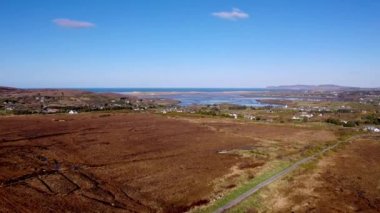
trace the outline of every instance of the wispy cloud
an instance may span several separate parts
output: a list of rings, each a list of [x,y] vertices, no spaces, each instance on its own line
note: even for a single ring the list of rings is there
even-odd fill
[[[57,18],[59,19],[54,19],[53,22],[54,23],[59,26],[61,27],[70,28],[74,28],[78,29],[81,28],[88,28],[95,27],[95,24],[90,22],[74,20],[70,19],[62,18]]]
[[[246,13],[237,8],[233,8],[232,11],[228,12],[230,11],[215,12],[211,14],[214,16],[223,19],[232,20],[245,19],[249,18],[249,14]]]

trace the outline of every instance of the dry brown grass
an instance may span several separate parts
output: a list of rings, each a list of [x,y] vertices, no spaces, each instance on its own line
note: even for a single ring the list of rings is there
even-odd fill
[[[235,211],[250,208],[254,208],[260,212],[264,211],[277,212],[379,212],[380,210],[380,137],[378,136],[365,136],[342,147],[335,152],[331,152],[317,163],[311,163],[305,166],[288,177],[268,187],[259,194],[235,208]]]
[[[228,177],[232,167],[238,169],[237,175],[255,176],[251,171],[255,171],[267,163],[261,159],[245,157],[238,154],[218,154],[222,150],[237,150],[247,147],[259,147],[278,153],[294,144],[294,151],[299,150],[297,143],[302,147],[311,143],[322,143],[335,138],[332,133],[322,130],[313,131],[309,129],[263,125],[242,124],[235,122],[226,123],[222,120],[211,122],[204,118],[201,123],[178,119],[171,119],[161,116],[149,114],[109,113],[105,116],[101,113],[90,113],[72,116],[66,115],[13,116],[0,118],[0,199],[2,203],[0,211],[20,210],[47,211],[51,209],[59,211],[88,211],[95,208],[101,212],[114,211],[153,211],[178,212],[187,210],[193,206],[205,204],[215,193],[215,182],[224,177]],[[228,182],[224,182],[224,187],[233,188],[238,177]],[[252,173],[242,172],[246,170]]]

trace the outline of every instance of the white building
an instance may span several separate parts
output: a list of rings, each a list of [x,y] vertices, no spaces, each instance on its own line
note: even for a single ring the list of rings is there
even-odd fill
[[[247,118],[250,120],[255,120],[257,118],[255,116],[249,115]]]
[[[300,116],[301,117],[311,118],[315,115],[312,114],[309,114],[305,112],[302,112]]]
[[[232,117],[235,119],[239,118],[237,117],[239,116],[235,113],[232,113],[228,115]]]
[[[297,116],[294,115],[292,118],[292,120],[300,120],[301,118]]]
[[[70,110],[69,113],[69,114],[73,115],[74,114],[78,114],[78,112],[74,110]]]
[[[372,126],[367,126],[366,128],[365,126],[363,130],[366,131],[370,131],[378,133],[380,132],[380,129],[376,127]]]

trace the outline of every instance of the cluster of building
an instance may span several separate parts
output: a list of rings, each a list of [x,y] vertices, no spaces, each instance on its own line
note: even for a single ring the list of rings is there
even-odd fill
[[[172,107],[168,107],[161,110],[162,115],[163,114],[167,114],[169,112],[176,112],[178,113],[187,112],[189,111],[176,106],[170,106]]]
[[[378,128],[374,126],[367,126],[363,128],[364,131],[375,132],[376,133],[380,133],[380,128]]]
[[[62,113],[77,114],[74,112],[85,111],[94,111],[109,110],[122,109],[141,110],[145,110],[149,108],[156,107],[155,103],[153,101],[149,102],[142,100],[124,97],[111,97],[99,94],[92,94],[90,95],[86,94],[73,96],[55,95],[57,96],[41,95],[23,95],[0,97],[0,109],[16,114],[23,114],[40,113],[47,114]]]

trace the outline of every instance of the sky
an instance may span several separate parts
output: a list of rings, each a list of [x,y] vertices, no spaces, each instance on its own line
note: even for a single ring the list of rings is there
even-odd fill
[[[0,85],[25,88],[38,87],[169,87],[184,87],[255,88],[276,85],[309,84],[333,84],[366,87],[380,87],[380,0],[163,0],[0,0]]]

